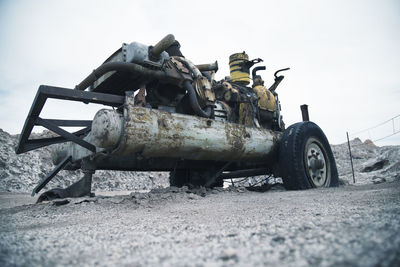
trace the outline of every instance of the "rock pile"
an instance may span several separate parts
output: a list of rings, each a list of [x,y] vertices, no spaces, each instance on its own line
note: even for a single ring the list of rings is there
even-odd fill
[[[17,155],[15,154],[15,150],[18,140],[18,135],[11,135],[0,129],[0,192],[31,192],[38,182],[50,172],[54,167],[51,158],[51,148],[47,147]],[[111,171],[97,171],[93,176],[92,190],[97,191],[120,190],[136,191],[145,190],[150,190],[154,188],[161,188],[169,186],[168,173],[158,172],[133,172]],[[56,187],[66,187],[78,180],[84,175],[79,171],[60,171],[42,191]],[[47,133],[37,134],[37,138],[47,134]]]
[[[363,142],[357,138],[350,142],[354,168],[356,184],[378,183],[400,179],[400,146],[389,146],[379,147],[369,140]],[[353,178],[351,168],[349,152],[347,143],[337,145],[333,145],[332,149],[335,157],[338,170],[341,181],[346,184],[353,184]]]

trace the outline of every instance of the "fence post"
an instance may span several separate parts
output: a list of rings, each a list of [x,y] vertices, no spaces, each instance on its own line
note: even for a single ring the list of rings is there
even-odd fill
[[[351,150],[349,138],[348,132],[346,132],[348,145],[349,152],[351,164],[352,173],[353,179],[353,183],[355,183],[355,177],[353,165]]]

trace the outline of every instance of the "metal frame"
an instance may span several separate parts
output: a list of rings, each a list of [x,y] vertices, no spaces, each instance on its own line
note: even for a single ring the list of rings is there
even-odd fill
[[[47,99],[49,98],[83,102],[86,103],[94,103],[117,107],[123,105],[125,98],[124,96],[100,93],[89,92],[51,86],[41,85],[38,90],[26,120],[22,131],[19,137],[18,145],[16,149],[16,153],[19,154],[42,147],[53,144],[71,141],[94,152],[96,151],[95,146],[82,139],[91,129],[91,120],[66,120],[44,119],[39,116]],[[29,139],[31,133],[34,126],[43,126],[61,136],[51,138]],[[59,126],[70,127],[85,127],[85,128],[73,133],[64,130]]]
[[[45,187],[50,180],[61,170],[69,163],[71,162],[71,156],[69,156],[63,159],[46,177],[43,178],[33,190],[31,196],[33,196],[37,193],[44,187]]]

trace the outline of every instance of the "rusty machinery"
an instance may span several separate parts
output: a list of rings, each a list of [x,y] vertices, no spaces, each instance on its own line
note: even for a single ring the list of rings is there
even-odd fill
[[[250,60],[245,52],[230,55],[230,76],[217,82],[213,77],[218,68],[218,63],[196,65],[182,55],[179,42],[170,33],[154,46],[149,46],[136,42],[125,44],[73,89],[69,89],[43,85],[39,88],[22,130],[16,150],[17,154],[53,144],[53,162],[56,166],[53,171],[41,180],[31,194],[37,193],[62,169],[70,170],[83,169],[84,177],[66,189],[55,188],[42,194],[40,200],[62,197],[76,197],[90,194],[92,174],[97,170],[148,171],[169,171],[171,186],[222,186],[223,179],[268,174],[282,177],[286,189],[304,189],[316,187],[338,186],[338,176],[335,161],[327,139],[319,127],[306,119],[285,129],[281,114],[280,105],[276,89],[284,77],[278,73],[289,69],[278,70],[275,74],[275,82],[268,88],[264,86],[264,81],[257,71],[264,70],[265,66],[254,67],[261,59]],[[113,108],[99,110],[92,121],[47,119],[39,116],[47,98],[102,104]],[[29,139],[33,126],[42,126],[56,133],[56,137],[37,139]],[[65,127],[83,127],[79,131],[71,133],[63,129]],[[303,112],[308,118],[308,112],[303,108]],[[250,79],[254,83],[249,87]]]

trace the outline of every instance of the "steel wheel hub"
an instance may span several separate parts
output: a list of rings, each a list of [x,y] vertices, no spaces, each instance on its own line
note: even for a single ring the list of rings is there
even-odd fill
[[[325,185],[327,181],[327,174],[326,159],[322,149],[318,141],[311,139],[306,144],[305,154],[306,158],[305,159],[306,171],[308,176],[313,183],[315,187],[321,187]]]

